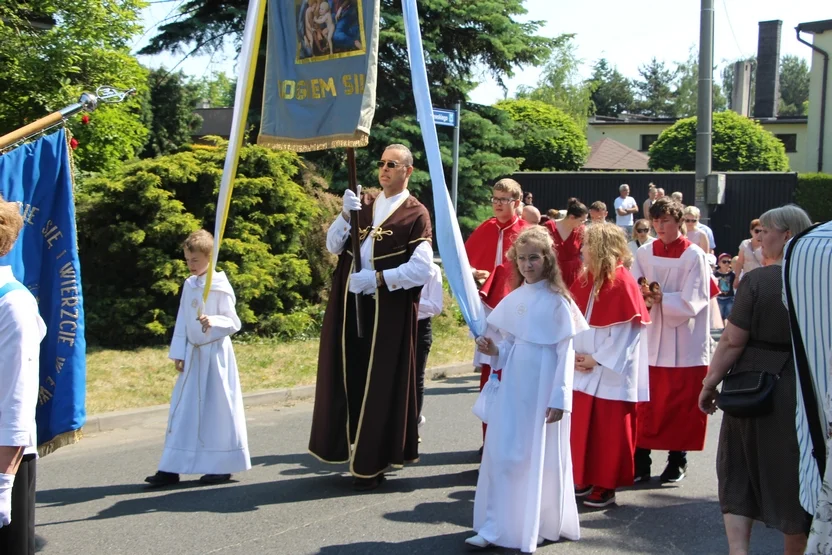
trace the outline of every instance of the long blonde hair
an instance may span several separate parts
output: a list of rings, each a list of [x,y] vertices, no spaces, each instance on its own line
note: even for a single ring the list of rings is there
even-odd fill
[[[523,231],[517,238],[507,253],[507,257],[512,263],[513,273],[512,288],[515,289],[523,285],[524,279],[519,270],[516,259],[516,250],[518,246],[529,246],[540,250],[544,262],[543,279],[548,283],[551,290],[568,299],[572,298],[565,284],[555,253],[554,244],[550,234],[544,226],[532,226]]]
[[[593,295],[597,295],[602,287],[607,282],[614,282],[617,267],[622,264],[628,266],[632,261],[632,255],[629,249],[626,236],[623,230],[615,224],[605,222],[598,224],[594,224],[586,229],[583,240],[587,254],[584,261],[585,267],[583,274],[579,279],[587,280],[590,272],[594,278],[593,289]]]

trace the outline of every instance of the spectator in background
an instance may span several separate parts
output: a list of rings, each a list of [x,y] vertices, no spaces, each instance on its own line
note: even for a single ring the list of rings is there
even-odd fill
[[[671,193],[671,198],[681,204],[683,204],[683,194],[680,192],[676,191],[676,192]]]
[[[665,192],[663,188],[657,188],[656,191],[656,196],[654,200],[654,202],[660,199],[665,197]]]
[[[646,244],[650,244],[657,239],[649,235],[650,227],[650,222],[646,219],[640,219],[635,222],[633,229],[632,239],[628,244],[629,249],[635,259],[637,249]]]
[[[532,206],[533,204],[533,194],[530,192],[526,192],[524,195],[523,200],[523,204],[528,206]]]
[[[683,209],[683,219],[685,226],[685,234],[690,242],[700,247],[706,254],[711,252],[708,241],[708,238],[704,231],[697,228],[699,221],[700,213],[699,209],[693,206],[688,206]]]
[[[614,208],[616,215],[616,224],[624,230],[628,238],[632,233],[634,214],[639,211],[637,203],[633,197],[629,196],[630,190],[628,184],[622,184],[619,188],[619,196],[614,202]]]
[[[605,221],[607,217],[608,213],[607,208],[605,203],[601,201],[595,201],[590,205],[589,212],[590,222],[589,220],[588,224],[601,223]]]
[[[762,251],[762,227],[759,219],[753,219],[750,224],[750,230],[751,238],[743,240],[739,245],[738,262],[740,269],[736,274],[734,286],[735,289],[739,287],[740,280],[749,272],[757,268],[764,266],[765,259]]]
[[[654,184],[650,183],[648,189],[648,199],[644,201],[642,213],[643,213],[645,217],[649,217],[649,210],[652,205],[655,201],[657,193],[657,189]]]
[[[717,267],[714,273],[718,283],[719,291],[717,301],[721,318],[725,322],[728,318],[732,309],[734,301],[734,291],[733,284],[735,280],[735,275],[731,267],[732,256],[727,253],[721,253],[717,260]]]
[[[537,225],[540,223],[541,217],[540,211],[535,207],[529,204],[526,204],[523,209],[522,214],[522,219],[529,223],[533,225]]]
[[[587,219],[587,207],[576,198],[570,198],[567,203],[566,217],[560,220],[547,222],[546,226],[554,242],[559,267],[566,285],[570,287],[582,270],[581,250],[583,241],[584,225]]]

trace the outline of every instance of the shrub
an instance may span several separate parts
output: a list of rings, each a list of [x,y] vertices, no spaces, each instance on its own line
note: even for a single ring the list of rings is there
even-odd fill
[[[585,163],[589,148],[584,134],[572,118],[559,109],[542,101],[528,100],[506,100],[497,103],[496,107],[506,111],[518,125],[518,134],[525,144],[514,151],[506,151],[505,154],[524,159],[520,170],[529,171],[559,171],[579,170]]]
[[[163,342],[174,323],[182,281],[188,274],[179,245],[188,234],[200,227],[214,231],[215,206],[226,148],[219,139],[214,145],[192,147],[189,151],[129,164],[110,177],[93,177],[81,182],[78,194],[79,246],[84,275],[87,328],[92,340],[101,344],[123,346]],[[305,242],[315,242],[313,225],[321,216],[321,207],[295,179],[301,162],[295,154],[251,146],[243,148],[218,268],[226,272],[237,294],[237,310],[246,331],[266,335],[291,335],[304,332],[315,325],[313,315],[305,313],[314,283],[309,261],[313,256],[303,251]]]
[[[802,174],[798,175],[798,181],[796,193],[796,200],[799,205],[806,209],[813,221],[827,221],[832,220],[832,174],[820,173],[813,173],[811,174]]]
[[[789,162],[782,142],[755,121],[730,111],[714,113],[713,124],[712,171],[789,171]],[[664,131],[649,149],[649,167],[653,170],[695,171],[696,133],[697,117],[692,117],[677,121],[674,125]]]

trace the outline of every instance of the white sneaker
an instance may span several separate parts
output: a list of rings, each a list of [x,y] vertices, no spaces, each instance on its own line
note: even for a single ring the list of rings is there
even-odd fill
[[[420,415],[417,423],[417,427],[420,428],[423,426],[426,421],[426,417],[424,415]]]
[[[469,538],[465,540],[466,544],[479,548],[485,548],[492,544],[479,535],[474,536]]]

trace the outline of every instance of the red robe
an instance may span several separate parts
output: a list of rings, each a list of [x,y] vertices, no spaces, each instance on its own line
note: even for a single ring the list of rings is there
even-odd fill
[[[564,240],[557,229],[555,221],[550,220],[544,223],[554,242],[558,263],[562,273],[566,286],[571,287],[572,283],[576,280],[582,269],[581,249],[583,238],[584,226],[573,229],[569,236]]]
[[[708,365],[688,367],[682,372],[677,368],[657,366],[650,366],[650,401],[638,404],[638,424],[637,447],[647,449],[657,449],[675,451],[695,451],[704,449],[707,423],[707,416],[698,409],[698,400],[702,382],[707,372]],[[686,237],[682,236],[666,246],[661,240],[655,241],[652,246],[654,256],[662,258],[681,258],[683,254],[692,244]],[[712,277],[710,284],[711,297],[719,293],[718,288]]]
[[[636,445],[637,414],[636,403],[602,398],[579,391],[573,391],[571,441],[574,481],[576,485],[585,486],[590,485],[610,489],[632,485],[634,474],[634,456]],[[616,271],[616,279],[603,285],[593,304],[593,309],[588,322],[591,327],[603,328],[634,321],[645,324],[650,324],[650,316],[637,283],[628,270],[621,265]],[[590,273],[574,282],[570,290],[578,307],[586,315],[595,279]]]

